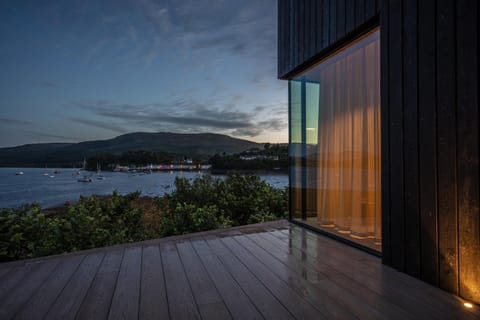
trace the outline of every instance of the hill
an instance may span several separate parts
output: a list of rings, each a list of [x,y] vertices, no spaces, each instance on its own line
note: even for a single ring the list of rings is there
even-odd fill
[[[16,147],[0,148],[0,167],[42,167],[46,165],[50,167],[71,166],[78,165],[84,158],[88,158],[98,154],[103,154],[107,153],[118,154],[128,151],[140,150],[171,153],[180,157],[206,157],[216,154],[229,154],[238,153],[251,148],[262,148],[261,144],[246,140],[234,138],[225,135],[208,133],[196,134],[161,133],[132,133],[123,135],[107,140],[88,141],[70,144],[66,143],[50,143],[30,144]]]

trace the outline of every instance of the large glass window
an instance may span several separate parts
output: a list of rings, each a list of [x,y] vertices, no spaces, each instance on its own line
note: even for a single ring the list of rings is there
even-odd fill
[[[292,218],[349,239],[376,250],[381,250],[381,216],[380,89],[380,54],[379,31],[375,30],[328,57],[312,68],[290,81],[290,110],[291,210]]]

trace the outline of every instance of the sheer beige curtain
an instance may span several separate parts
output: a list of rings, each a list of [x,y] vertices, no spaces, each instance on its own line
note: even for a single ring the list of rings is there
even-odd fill
[[[380,73],[378,33],[375,38],[371,39],[365,43],[361,41],[338,55],[334,60],[327,62],[320,72],[320,92],[318,126],[317,215],[319,226],[333,228],[338,232],[357,238],[375,238],[379,240],[381,236],[381,197],[380,128]]]

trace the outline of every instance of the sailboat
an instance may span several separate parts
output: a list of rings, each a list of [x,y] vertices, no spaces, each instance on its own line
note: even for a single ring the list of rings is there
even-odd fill
[[[97,163],[97,169],[96,173],[98,181],[99,180],[105,180],[105,178],[102,174],[101,176],[101,168],[98,162]]]
[[[44,174],[43,172],[43,176],[49,176],[49,174],[50,173],[46,172]],[[47,169],[47,164],[45,164],[45,167],[46,171],[47,171],[48,167]]]
[[[83,162],[82,168],[77,171],[76,174],[78,176],[83,172],[81,171],[85,171],[86,169],[86,160],[84,157]]]

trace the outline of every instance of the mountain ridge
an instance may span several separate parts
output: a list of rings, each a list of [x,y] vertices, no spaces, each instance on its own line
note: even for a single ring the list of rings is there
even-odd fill
[[[79,165],[83,159],[95,155],[109,153],[118,154],[123,152],[140,150],[169,153],[184,157],[202,157],[225,153],[238,153],[251,148],[263,148],[262,144],[242,139],[235,138],[225,135],[213,133],[181,133],[159,132],[154,133],[142,132],[135,132],[118,136],[110,139],[85,141],[76,143],[47,143],[29,144],[13,147],[0,148],[0,167],[42,167],[46,165],[52,167]]]

